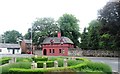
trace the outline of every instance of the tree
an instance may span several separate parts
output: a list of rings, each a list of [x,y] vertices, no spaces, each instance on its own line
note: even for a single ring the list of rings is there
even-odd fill
[[[88,47],[88,35],[87,28],[84,28],[83,33],[81,35],[81,44],[80,45],[82,49],[87,49]]]
[[[102,24],[101,25],[101,29],[99,31],[101,36],[105,34],[109,34],[111,37],[110,38],[112,39],[109,39],[109,42],[112,42],[112,46],[113,46],[119,49],[120,47],[120,2],[109,2],[102,8],[104,9],[99,10],[98,15],[98,19]]]
[[[32,37],[33,43],[39,45],[42,41],[43,43],[44,38],[49,36],[53,37],[56,36],[57,31],[59,30],[58,25],[59,24],[56,24],[53,18],[45,17],[43,18],[37,18],[37,20],[33,22],[32,31],[30,30],[32,29],[29,29],[27,34],[25,36],[26,39],[31,39],[31,31],[32,33]]]
[[[58,23],[60,27],[61,35],[64,36],[65,36],[71,39],[76,46],[79,46],[80,44],[78,40],[79,36],[80,38],[79,28],[78,19],[71,14],[63,14],[63,16],[62,16],[58,19]]]
[[[22,33],[21,35],[18,31],[14,30],[10,30],[12,31],[6,31],[3,36],[4,36],[5,42],[8,43],[17,43],[18,38],[19,39],[22,39]]]
[[[100,26],[100,22],[96,20],[94,20],[89,23],[88,32],[88,48],[91,49],[98,49],[99,47],[99,31],[98,33]]]

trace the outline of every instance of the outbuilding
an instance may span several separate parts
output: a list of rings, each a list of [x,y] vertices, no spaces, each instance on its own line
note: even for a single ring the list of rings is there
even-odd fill
[[[0,43],[0,54],[21,54],[21,49],[19,44],[12,44]]]

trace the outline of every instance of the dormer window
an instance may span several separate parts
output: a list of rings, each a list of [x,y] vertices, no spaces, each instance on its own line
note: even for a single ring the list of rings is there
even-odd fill
[[[52,39],[50,41],[52,45],[54,42],[54,40]]]
[[[61,46],[64,42],[64,40],[62,38],[60,41]]]

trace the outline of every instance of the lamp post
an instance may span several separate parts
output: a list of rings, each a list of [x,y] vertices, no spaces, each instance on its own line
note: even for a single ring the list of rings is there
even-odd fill
[[[31,55],[33,51],[32,48],[32,25],[31,27]]]

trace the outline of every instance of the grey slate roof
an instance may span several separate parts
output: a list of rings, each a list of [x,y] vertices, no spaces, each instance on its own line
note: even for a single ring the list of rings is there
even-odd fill
[[[0,43],[0,48],[20,48],[20,45],[18,44],[8,44]]]
[[[24,39],[25,43],[31,43],[31,40],[28,40]]]
[[[60,43],[61,38],[65,44],[66,43],[75,44],[67,37],[60,37],[62,38],[54,37],[48,37],[46,38],[45,38],[42,44],[50,44],[52,42],[50,42],[53,38],[55,44],[56,43]]]

